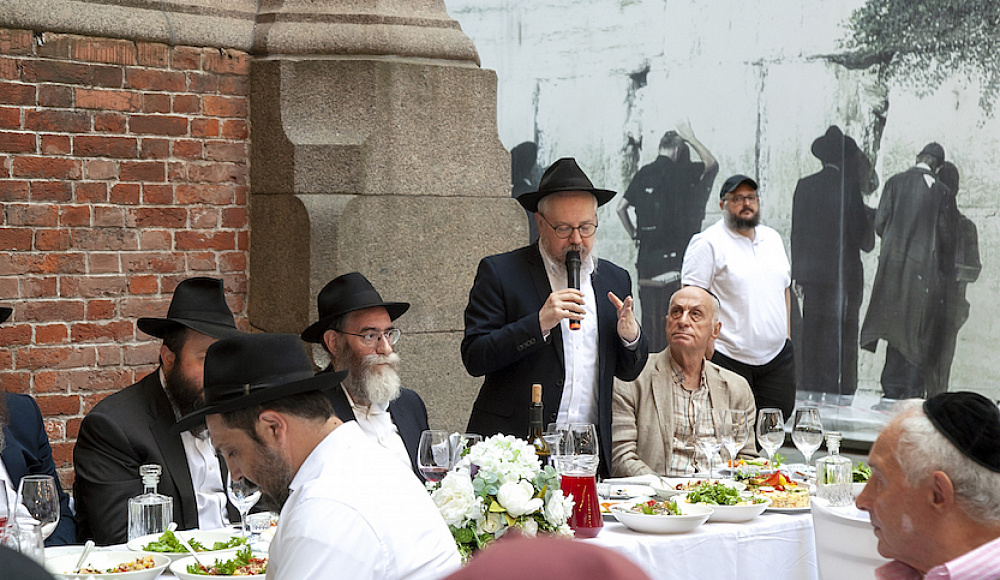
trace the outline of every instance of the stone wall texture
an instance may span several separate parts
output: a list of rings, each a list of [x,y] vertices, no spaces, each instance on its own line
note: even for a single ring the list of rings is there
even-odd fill
[[[160,344],[136,329],[135,320],[141,316],[162,316],[178,281],[197,274],[224,278],[231,307],[244,326],[248,259],[248,53],[237,51],[0,28],[0,303],[14,308],[14,315],[0,328],[0,370],[6,390],[32,394],[43,411],[57,466],[67,484],[72,478],[72,448],[82,416],[104,397],[153,370]]]

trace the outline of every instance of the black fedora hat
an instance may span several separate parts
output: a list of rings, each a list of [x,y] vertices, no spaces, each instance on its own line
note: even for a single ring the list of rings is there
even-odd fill
[[[835,125],[831,125],[824,135],[818,138],[812,143],[811,150],[812,154],[824,163],[842,163],[844,159],[852,156],[856,154],[858,150],[857,144],[853,138],[844,135],[840,128]]]
[[[204,365],[204,384],[205,406],[181,418],[173,428],[175,432],[184,431],[198,423],[206,416],[232,411],[311,391],[325,391],[337,386],[348,375],[347,371],[315,374],[311,361],[299,337],[292,334],[264,333],[242,333],[214,342],[207,350]]]
[[[137,322],[138,328],[144,332],[155,337],[162,338],[170,328],[179,325],[186,327],[214,338],[223,338],[241,333],[236,327],[234,317],[226,302],[222,280],[208,277],[196,277],[184,280],[178,284],[175,290],[165,318],[140,318]]]
[[[0,324],[7,320],[12,313],[14,309],[7,307],[0,307]]]
[[[608,190],[595,188],[590,180],[578,165],[574,158],[567,158],[558,159],[545,171],[540,181],[538,191],[521,194],[517,200],[527,211],[536,212],[540,200],[549,194],[564,191],[583,191],[592,193],[597,199],[599,207],[614,198],[616,192]]]
[[[302,340],[312,343],[321,343],[325,332],[329,329],[332,322],[339,317],[352,312],[374,307],[385,307],[392,321],[408,310],[411,304],[403,302],[385,302],[367,278],[358,272],[351,272],[337,277],[327,284],[320,292],[317,299],[319,320],[308,327],[301,334]]]

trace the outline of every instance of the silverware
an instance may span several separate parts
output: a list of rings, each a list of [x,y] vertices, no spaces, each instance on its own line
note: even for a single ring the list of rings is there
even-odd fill
[[[88,540],[85,544],[84,549],[79,558],[74,569],[74,573],[79,573],[85,562],[88,557],[95,546],[95,542],[92,540]]]

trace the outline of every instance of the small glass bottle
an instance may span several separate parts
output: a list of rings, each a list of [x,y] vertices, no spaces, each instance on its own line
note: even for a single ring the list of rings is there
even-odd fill
[[[160,534],[166,531],[168,524],[173,520],[173,498],[157,493],[157,487],[162,468],[154,463],[140,466],[139,470],[144,486],[144,493],[128,499],[128,541],[150,534]]]
[[[826,444],[830,454],[816,461],[816,471],[818,490],[818,496],[827,500],[830,506],[836,507],[849,505],[853,504],[852,485],[852,474],[853,464],[849,458],[840,455],[840,444],[842,437],[841,433],[833,431],[826,434]]]
[[[532,384],[532,399],[529,409],[529,423],[528,442],[533,445],[536,454],[540,460],[543,468],[550,463],[551,449],[549,445],[545,440],[543,436],[543,421],[542,384]]]

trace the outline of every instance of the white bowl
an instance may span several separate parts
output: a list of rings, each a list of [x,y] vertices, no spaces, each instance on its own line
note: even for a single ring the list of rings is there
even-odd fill
[[[770,499],[766,499],[766,501],[762,503],[747,505],[707,505],[713,510],[709,521],[716,522],[727,522],[736,523],[748,521],[760,515],[769,507],[771,503]],[[706,505],[708,504],[687,504],[690,505]]]
[[[187,567],[196,562],[194,556],[189,556],[184,558],[177,560],[170,564],[170,571],[178,578],[182,580],[205,580],[211,578],[221,577],[226,578],[236,578],[252,580],[265,580],[266,574],[240,576],[210,575],[203,575],[188,573]],[[201,553],[199,553],[199,559],[207,565],[213,564],[216,559],[227,560],[235,557],[235,554],[217,558],[203,558]],[[255,552],[254,555],[260,557],[265,557],[267,555]]]
[[[125,572],[102,574],[85,573],[77,574],[72,573],[80,554],[74,554],[54,558],[45,562],[45,568],[59,579],[72,580],[86,580],[92,578],[96,580],[152,580],[161,574],[170,563],[170,559],[160,554],[151,554],[155,564],[154,568]],[[94,550],[86,560],[83,566],[101,569],[108,569],[121,564],[135,561],[145,555],[130,551],[106,551]]]
[[[730,479],[719,479],[697,478],[685,477],[687,478],[676,478],[662,477],[659,483],[652,484],[652,488],[660,497],[667,498],[686,494],[687,490],[678,490],[676,486],[686,486],[690,484],[702,482],[717,482],[736,489],[743,492],[746,488],[746,484]]]
[[[865,488],[867,482],[863,482],[861,483],[852,483],[852,496],[856,499],[862,492]]]
[[[618,506],[614,507],[611,511],[615,518],[621,523],[634,531],[646,533],[685,533],[693,530],[707,521],[713,512],[712,507],[708,506],[691,504],[679,505],[683,515],[671,515],[645,514],[633,512]]]
[[[208,548],[218,542],[225,542],[240,535],[226,529],[206,531],[191,530],[179,532],[186,541],[196,540]],[[126,547],[138,554],[147,555],[157,554],[167,556],[172,562],[191,555],[186,550],[182,552],[151,552],[141,549],[146,545],[159,539],[163,533],[143,536],[127,542]],[[213,561],[222,554],[236,553],[241,546],[233,548],[228,548],[224,550],[213,550],[198,553],[199,557],[206,555],[205,561]]]

